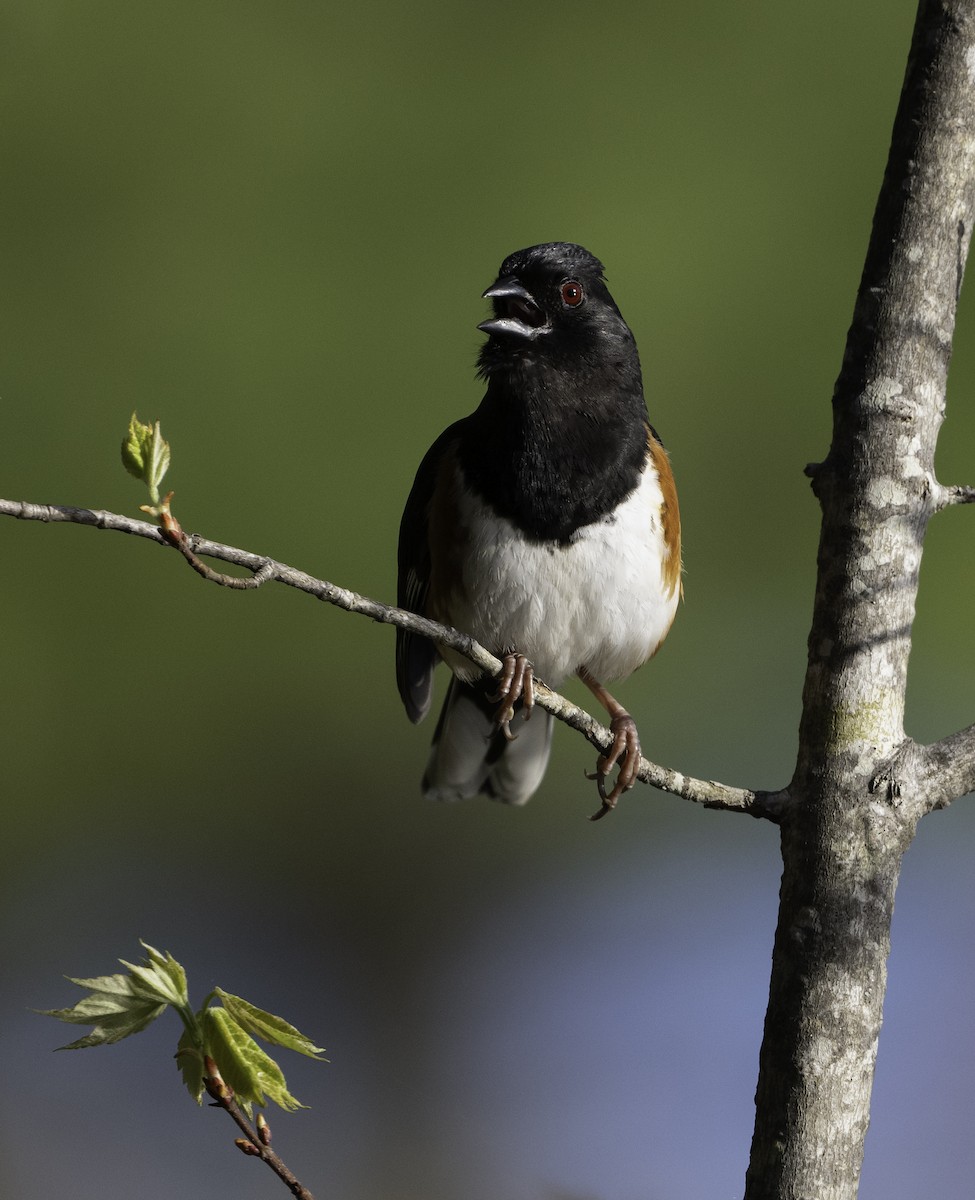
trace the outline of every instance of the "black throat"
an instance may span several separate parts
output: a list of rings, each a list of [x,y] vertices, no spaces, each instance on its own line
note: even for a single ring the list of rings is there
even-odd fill
[[[505,517],[530,538],[568,544],[579,529],[607,518],[636,487],[647,462],[648,421],[636,349],[613,362],[575,364],[567,370],[526,353],[493,361],[482,355],[481,369],[489,384],[481,405],[463,424],[459,461],[468,484],[499,515]]]

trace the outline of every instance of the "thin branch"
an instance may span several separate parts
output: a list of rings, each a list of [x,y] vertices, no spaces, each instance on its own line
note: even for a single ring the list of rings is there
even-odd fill
[[[975,723],[930,745],[922,745],[906,737],[890,756],[879,764],[869,783],[869,792],[882,797],[895,808],[901,808],[914,822],[932,810],[946,807],[955,800],[975,790]]]
[[[975,790],[975,723],[935,743],[917,748],[917,760],[916,769],[920,794],[924,796],[927,810],[944,808],[954,800]]]
[[[178,548],[193,568],[210,581],[226,586],[253,588],[272,580],[307,593],[323,601],[381,623],[390,624],[428,638],[462,655],[491,677],[500,675],[504,664],[468,635],[417,615],[358,594],[261,555],[180,531],[183,541],[152,524],[108,511],[0,500],[0,515],[46,523],[61,522],[80,524],[146,538],[161,545]],[[715,781],[702,781],[642,758],[637,777],[644,783],[709,808],[750,814],[777,822],[790,801],[785,791],[771,793],[732,787]],[[537,681],[536,704],[583,735],[599,752],[605,752],[613,742],[611,732],[585,711]],[[198,556],[214,558],[248,570],[254,574],[234,584],[235,577],[211,570]]]
[[[975,487],[963,485],[954,485],[946,486],[938,484],[933,497],[933,505],[934,511],[940,511],[951,506],[969,503],[975,503]]]
[[[192,549],[189,538],[178,523],[167,512],[162,531],[168,542],[182,554],[191,568],[207,581],[236,590],[255,590],[267,582],[276,578],[276,564],[267,559],[253,575],[239,576],[217,571],[204,562]]]
[[[232,1090],[222,1078],[214,1061],[209,1056],[206,1060],[207,1072],[204,1078],[204,1085],[213,1102],[213,1106],[223,1109],[232,1119],[245,1136],[236,1140],[237,1147],[250,1156],[258,1157],[269,1166],[298,1200],[314,1200],[313,1194],[301,1184],[294,1174],[270,1145],[270,1129],[259,1117],[260,1128],[255,1128],[247,1118],[237,1103]]]

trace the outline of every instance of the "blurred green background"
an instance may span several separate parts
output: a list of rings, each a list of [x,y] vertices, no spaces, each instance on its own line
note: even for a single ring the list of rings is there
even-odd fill
[[[600,256],[641,349],[652,417],[673,454],[685,524],[686,602],[662,655],[621,689],[653,758],[699,776],[776,787],[792,773],[819,517],[801,468],[826,454],[829,411],[909,43],[913,0],[573,4],[360,3],[10,0],[1,6],[2,244],[1,492],[10,498],[136,511],[144,496],[117,459],[130,411],[161,420],[174,449],[176,509],[187,528],[273,556],[366,594],[392,599],[398,518],[420,456],[443,426],[476,406],[479,296],[507,252],[542,240],[579,240]],[[179,1033],[172,1017],[117,1048],[52,1056],[71,1031],[30,1013],[77,998],[60,976],[105,973],[143,937],[184,961],[198,999],[215,983],[284,1014],[328,1048],[331,1066],[285,1062],[290,1086],[312,1109],[273,1121],[278,1149],[316,1194],[359,1200],[691,1199],[741,1194],[779,879],[775,830],[642,790],[594,827],[589,748],[561,729],[545,785],[527,809],[431,806],[417,792],[432,726],[410,728],[394,693],[391,632],[278,587],[237,595],[204,584],[171,554],[121,535],[0,521],[3,608],[2,1091],[0,1193],[20,1199],[271,1197],[280,1185],[233,1149],[229,1121],[191,1106],[168,1059]],[[971,807],[962,803],[925,821],[902,880],[862,1200],[970,1196],[974,1166],[970,997],[975,978]],[[926,546],[910,691],[910,732],[929,741],[972,720],[973,513],[957,510],[937,519]],[[962,307],[939,469],[945,482],[975,482],[972,301]]]

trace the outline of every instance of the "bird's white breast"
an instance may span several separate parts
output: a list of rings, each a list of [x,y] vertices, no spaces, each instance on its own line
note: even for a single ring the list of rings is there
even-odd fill
[[[516,650],[529,656],[538,677],[554,687],[584,666],[600,682],[622,679],[647,660],[665,637],[675,614],[680,588],[666,584],[662,567],[668,555],[660,515],[663,498],[656,471],[650,463],[639,484],[612,515],[579,530],[568,545],[532,542],[507,519],[493,514],[458,481],[456,518],[465,535],[461,577],[446,604],[442,619],[468,633],[496,655]],[[470,665],[448,655],[451,667],[459,674],[470,677]]]

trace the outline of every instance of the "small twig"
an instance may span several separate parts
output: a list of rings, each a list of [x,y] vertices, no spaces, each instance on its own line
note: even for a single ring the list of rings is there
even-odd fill
[[[975,790],[975,723],[930,745],[916,748],[917,778],[917,793],[923,797],[927,810],[944,808],[954,800]]]
[[[301,590],[327,603],[418,634],[459,653],[489,676],[498,677],[504,665],[469,635],[403,609],[387,605],[312,576],[270,558],[184,532],[172,518],[178,534],[140,520],[102,510],[34,504],[0,499],[0,515],[48,523],[61,522],[81,524],[147,538],[163,546],[176,547],[200,575],[223,586],[253,589],[270,580]],[[770,793],[732,787],[715,781],[701,781],[642,758],[637,776],[642,782],[705,807],[744,813],[778,822],[791,801],[786,790]],[[584,736],[602,754],[612,745],[613,735],[590,714],[536,680],[535,703]],[[252,578],[240,578],[216,572],[200,561],[201,555],[251,570]]]
[[[250,1156],[258,1157],[267,1164],[289,1189],[297,1200],[314,1200],[313,1194],[302,1185],[276,1152],[270,1148],[270,1132],[266,1122],[259,1115],[257,1128],[249,1121],[237,1103],[233,1091],[222,1078],[214,1060],[208,1056],[205,1060],[206,1070],[204,1085],[213,1102],[213,1106],[221,1108],[231,1117],[245,1137],[235,1140],[241,1150]]]
[[[269,560],[265,560],[262,566],[251,576],[238,576],[216,571],[198,557],[190,546],[189,540],[178,521],[166,507],[160,514],[161,529],[166,538],[184,557],[192,569],[209,582],[239,590],[256,589],[275,577],[275,564]]]
[[[970,503],[975,503],[975,487],[964,485],[951,485],[947,486],[938,484],[934,499],[934,506],[936,511],[955,505]]]

